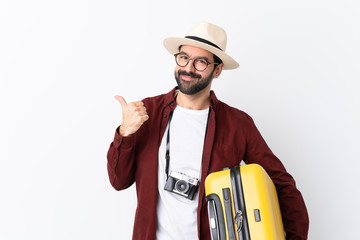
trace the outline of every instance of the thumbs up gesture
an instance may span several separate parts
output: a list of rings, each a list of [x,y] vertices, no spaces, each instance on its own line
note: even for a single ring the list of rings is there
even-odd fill
[[[120,102],[122,110],[122,123],[119,129],[119,132],[121,136],[128,136],[135,133],[142,125],[143,123],[149,119],[149,117],[146,111],[146,109],[143,102],[139,101],[130,103],[128,104],[122,96],[115,96],[115,100],[116,99]]]

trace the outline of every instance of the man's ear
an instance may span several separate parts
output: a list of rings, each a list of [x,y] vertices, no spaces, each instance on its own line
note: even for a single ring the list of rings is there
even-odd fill
[[[218,65],[217,65],[215,70],[213,74],[214,78],[218,78],[220,75],[222,71],[223,67],[224,64],[222,63]]]

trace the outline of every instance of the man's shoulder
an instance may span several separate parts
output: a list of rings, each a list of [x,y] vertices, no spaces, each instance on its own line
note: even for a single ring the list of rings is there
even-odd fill
[[[166,102],[166,100],[168,96],[169,93],[163,93],[165,94],[154,95],[156,96],[151,96],[147,97],[142,100],[145,103],[152,104],[156,103],[157,104],[164,102]]]
[[[232,106],[231,106],[224,102],[220,101],[218,101],[218,105],[217,110],[221,114],[227,115],[229,117],[234,118],[239,120],[252,121],[252,120],[251,116],[244,111]]]
[[[167,93],[160,94],[153,96],[147,97],[142,100],[144,103],[146,107],[155,107],[159,108],[160,107],[164,107],[172,102],[174,99],[175,87],[174,89]]]
[[[164,93],[162,94],[155,95],[153,96],[149,96],[143,99],[143,101],[149,102],[158,101],[162,101],[166,97],[168,93]]]

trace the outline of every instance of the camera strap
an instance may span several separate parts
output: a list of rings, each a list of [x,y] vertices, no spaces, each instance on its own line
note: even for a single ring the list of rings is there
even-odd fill
[[[166,164],[165,171],[168,179],[169,171],[170,155],[170,124],[172,119],[173,111],[171,111],[169,117],[168,123],[168,127],[166,143],[166,155],[165,153]]]

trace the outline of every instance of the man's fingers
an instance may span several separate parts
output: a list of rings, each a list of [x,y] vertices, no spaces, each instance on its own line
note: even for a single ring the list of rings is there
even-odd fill
[[[132,109],[134,116],[138,116],[141,117],[146,116],[148,115],[145,107],[141,106],[143,107],[137,107],[133,109]]]
[[[147,116],[148,115],[146,111],[139,111],[138,114],[138,116]]]
[[[149,118],[149,116],[147,114],[143,117],[144,121],[144,122],[148,120]]]
[[[140,122],[141,125],[150,118],[149,117],[146,113],[144,114],[139,116]]]
[[[126,107],[127,105],[127,103],[123,97],[121,96],[116,95],[114,98],[118,100],[120,103],[122,108]]]
[[[133,103],[137,106],[144,106],[144,103],[141,101],[137,101],[139,102],[135,102]]]
[[[135,106],[134,110],[140,112],[146,112],[146,107],[144,106]]]
[[[127,105],[131,105],[137,108],[145,106],[144,105],[144,103],[140,101],[135,101],[137,102],[132,102]]]

